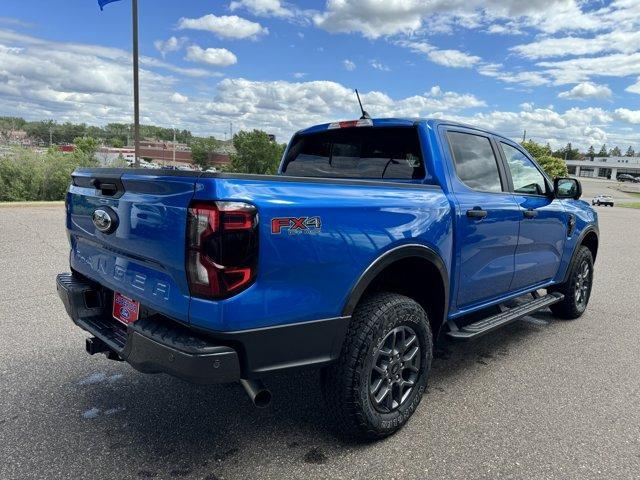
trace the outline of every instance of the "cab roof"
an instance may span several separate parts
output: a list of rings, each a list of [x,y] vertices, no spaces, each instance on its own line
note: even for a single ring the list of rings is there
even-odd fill
[[[492,131],[475,126],[455,121],[444,119],[411,117],[391,117],[389,118],[377,118],[371,119],[372,125],[358,125],[358,127],[372,126],[373,127],[409,127],[420,124],[423,124],[435,130],[441,125],[456,126],[475,130],[503,138],[507,138],[505,136]],[[356,127],[355,123],[357,119],[320,124],[304,129],[298,131],[295,135],[304,135],[316,133],[336,128]]]

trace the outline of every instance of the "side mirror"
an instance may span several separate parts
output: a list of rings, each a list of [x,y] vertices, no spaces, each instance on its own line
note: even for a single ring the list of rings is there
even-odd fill
[[[582,194],[582,188],[580,183],[577,179],[569,178],[556,178],[554,181],[554,191],[556,198],[566,198],[579,199]]]

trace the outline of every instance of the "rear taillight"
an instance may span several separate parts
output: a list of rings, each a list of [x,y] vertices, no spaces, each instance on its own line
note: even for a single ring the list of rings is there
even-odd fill
[[[186,269],[191,295],[200,297],[217,299],[229,297],[249,286],[255,280],[258,257],[258,217],[256,208],[252,205],[242,202],[227,202],[219,201],[210,203],[199,202],[192,204],[188,210],[187,237],[187,250]]]

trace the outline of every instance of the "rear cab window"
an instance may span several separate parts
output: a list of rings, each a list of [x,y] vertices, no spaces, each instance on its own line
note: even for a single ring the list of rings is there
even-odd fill
[[[497,158],[489,138],[485,136],[455,131],[447,131],[447,137],[449,142],[457,176],[466,186],[474,190],[485,192],[503,192],[504,187],[500,175]]]
[[[289,176],[338,178],[380,179],[391,180],[410,180],[425,179],[426,173],[416,127],[356,127],[336,129],[310,134],[298,135],[293,139],[282,167],[282,174]]]

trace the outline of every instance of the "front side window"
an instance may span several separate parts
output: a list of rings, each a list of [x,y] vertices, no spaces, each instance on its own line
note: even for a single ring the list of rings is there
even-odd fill
[[[545,180],[542,174],[529,158],[528,158],[519,150],[507,144],[500,142],[511,174],[514,187],[514,192],[523,194],[536,195],[544,195],[548,192]]]
[[[392,127],[358,127],[333,130],[298,136],[292,141],[282,171],[284,175],[313,177],[380,179],[399,179],[406,180],[425,178],[425,169],[416,128]]]
[[[493,192],[502,192],[502,186],[496,158],[489,138],[477,135],[459,132],[448,132],[448,137],[454,161],[456,172],[461,181],[474,190]]]

